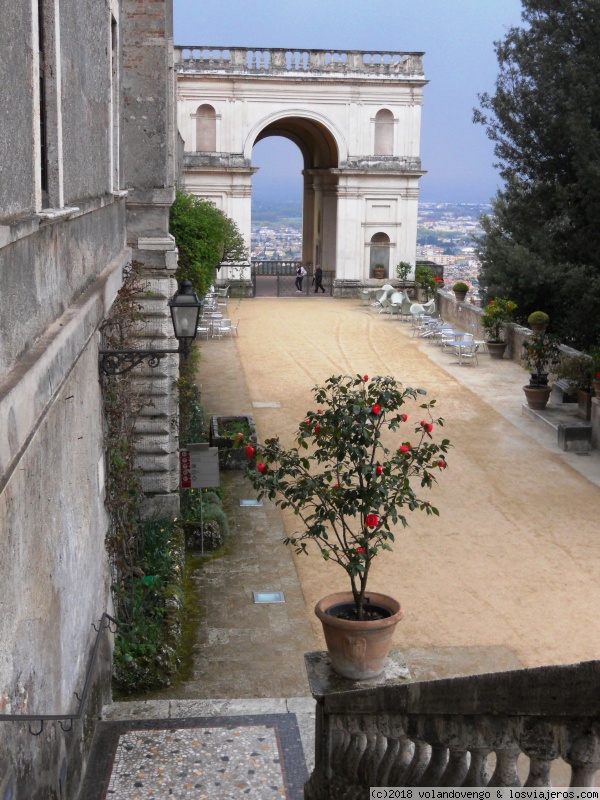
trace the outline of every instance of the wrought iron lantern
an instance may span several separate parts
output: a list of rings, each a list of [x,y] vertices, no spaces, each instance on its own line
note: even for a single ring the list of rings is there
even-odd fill
[[[178,290],[168,302],[170,310],[175,336],[179,342],[179,349],[171,349],[157,350],[152,349],[134,350],[99,350],[100,373],[107,376],[123,375],[146,361],[149,367],[156,368],[164,357],[171,354],[188,355],[193,341],[196,337],[199,317],[202,307],[202,303],[192,288],[190,280],[184,279],[181,283]]]

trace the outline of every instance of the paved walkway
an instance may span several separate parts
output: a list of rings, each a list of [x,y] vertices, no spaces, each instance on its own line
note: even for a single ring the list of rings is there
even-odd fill
[[[453,443],[449,468],[431,497],[442,513],[439,519],[417,516],[399,537],[394,555],[385,554],[372,585],[400,597],[407,612],[394,645],[402,649],[414,680],[596,658],[600,623],[599,550],[596,535],[600,506],[600,454],[581,457],[559,451],[554,437],[522,411],[523,370],[510,362],[493,362],[482,355],[479,367],[464,367],[412,335],[410,326],[349,301],[321,298],[230,300],[229,315],[241,319],[239,339],[201,342],[200,382],[207,413],[253,413],[261,437],[278,434],[287,441],[311,404],[311,387],[333,373],[392,374],[407,384],[420,385],[438,400],[438,413],[447,419],[446,433]],[[195,577],[200,622],[190,674],[183,684],[144,702],[115,704],[107,709],[88,785],[96,788],[81,797],[99,798],[102,785],[115,800],[155,797],[299,797],[306,773],[299,749],[301,741],[309,771],[312,766],[313,710],[304,672],[303,652],[323,647],[322,635],[311,615],[315,601],[327,592],[345,588],[344,574],[317,558],[297,558],[280,543],[285,531],[294,531],[295,519],[267,504],[262,508],[239,508],[239,498],[253,495],[239,472],[224,475],[232,533],[231,553],[200,568]],[[255,590],[284,590],[286,605],[254,606],[251,593]]]

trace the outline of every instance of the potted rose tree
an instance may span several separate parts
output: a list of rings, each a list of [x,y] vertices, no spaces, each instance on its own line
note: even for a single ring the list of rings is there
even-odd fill
[[[303,523],[300,532],[283,540],[300,554],[317,550],[325,560],[339,565],[347,574],[351,591],[326,596],[314,609],[321,621],[334,670],[354,680],[375,677],[384,667],[395,626],[403,614],[398,601],[367,590],[368,580],[374,559],[394,545],[395,525],[407,526],[407,512],[420,511],[438,516],[438,511],[422,496],[436,481],[435,475],[447,467],[445,455],[450,445],[447,439],[436,442],[434,437],[444,420],[432,416],[435,400],[417,403],[426,393],[421,389],[405,388],[391,377],[332,376],[314,390],[316,410],[308,411],[296,433],[295,446],[286,449],[277,438],[267,439],[263,445],[246,447],[248,457],[259,463],[247,473],[260,498],[266,495],[282,508],[291,508]],[[383,432],[389,432],[396,440],[392,451],[383,442]]]
[[[498,359],[502,359],[507,346],[507,342],[501,338],[504,325],[512,321],[513,315],[517,308],[515,303],[505,298],[496,298],[489,301],[489,303],[484,307],[481,318],[481,324],[486,333],[488,351],[491,358]]]

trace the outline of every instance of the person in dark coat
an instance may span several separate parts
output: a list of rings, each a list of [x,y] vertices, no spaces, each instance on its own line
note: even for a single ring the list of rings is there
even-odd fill
[[[315,269],[314,278],[315,276],[315,286],[314,293],[318,293],[319,288],[325,294],[325,290],[322,284],[323,275],[322,268],[318,264]]]

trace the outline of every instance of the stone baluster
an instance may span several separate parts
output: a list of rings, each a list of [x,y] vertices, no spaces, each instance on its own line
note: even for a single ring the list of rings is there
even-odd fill
[[[572,787],[593,787],[595,772],[600,768],[600,748],[599,731],[597,725],[582,726],[574,725],[572,729],[567,729],[566,737],[567,743],[563,757],[570,766],[572,771],[570,785]]]
[[[444,742],[448,748],[448,762],[445,770],[441,777],[438,786],[462,786],[468,772],[470,759],[464,740],[463,721],[462,717],[442,716],[436,722],[437,730],[440,741]]]
[[[427,767],[419,781],[419,785],[424,786],[438,786],[441,777],[445,771],[448,761],[448,748],[444,742],[439,737],[436,725],[436,719],[433,717],[423,717],[418,722],[419,737],[430,745],[431,749],[431,755]]]
[[[353,714],[347,714],[342,718],[345,729],[349,736],[342,762],[342,777],[352,785],[356,782],[357,770],[362,755],[367,745],[367,738],[361,727],[361,717]]]
[[[343,772],[345,755],[350,743],[350,735],[345,726],[344,717],[340,715],[333,715],[328,718],[329,722],[330,748],[330,765],[332,773],[336,773],[340,774]]]
[[[379,721],[375,715],[364,715],[358,719],[361,730],[365,736],[367,744],[364,750],[357,768],[357,781],[360,786],[367,787],[376,785],[374,782],[379,765],[385,753],[386,747],[386,739],[380,734]]]
[[[403,781],[413,758],[414,750],[414,745],[406,736],[402,718],[396,715],[392,716],[382,715],[380,719],[380,729],[387,741],[387,749],[378,769],[377,778],[373,785],[378,786],[395,786],[403,785]]]
[[[348,55],[348,60],[347,65],[350,70],[354,72],[363,72],[365,68],[364,61],[362,53],[358,52],[354,52],[349,54]]]
[[[462,785],[478,787],[487,785],[489,781],[489,771],[488,758],[490,749],[484,737],[479,730],[477,726],[477,718],[469,716],[462,717],[463,731],[463,743],[471,754],[469,769]]]
[[[496,754],[496,766],[488,786],[521,786],[517,768],[517,761],[521,751],[517,739],[513,721],[502,718],[485,717],[482,722],[481,727],[488,745]]]
[[[414,744],[414,749],[413,756],[402,782],[403,786],[418,786],[421,778],[428,766],[431,756],[431,746],[420,737],[419,732],[418,718],[409,716],[405,724],[406,735]],[[390,785],[401,785],[395,782]],[[391,778],[396,776],[391,774]]]
[[[536,718],[525,718],[522,722],[518,737],[519,744],[523,753],[530,758],[529,773],[524,785],[528,787],[551,786],[550,773],[552,761],[560,757],[560,752],[557,727],[547,720]]]

